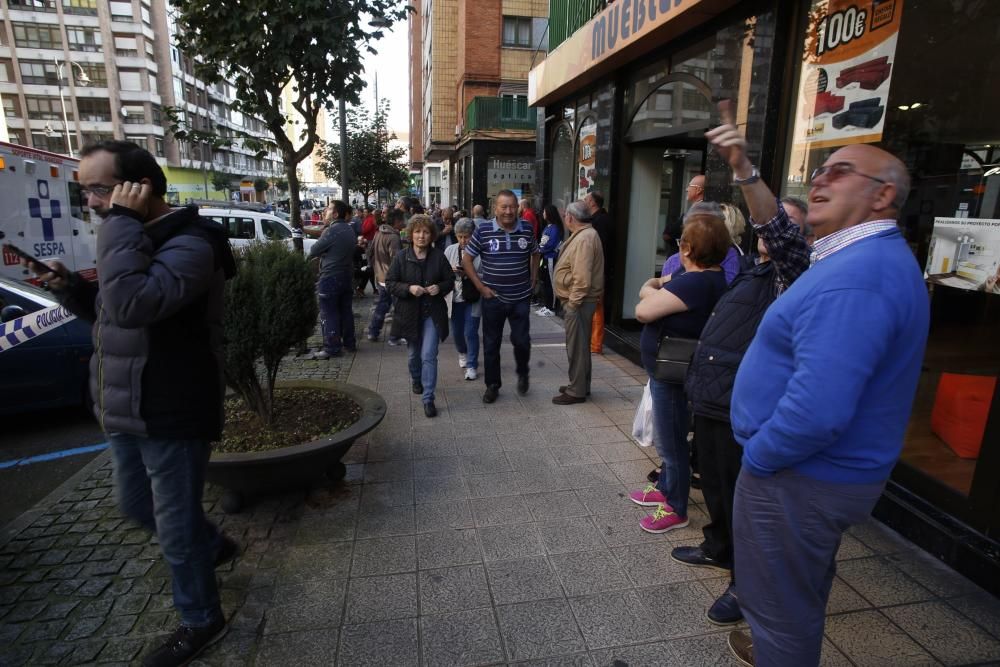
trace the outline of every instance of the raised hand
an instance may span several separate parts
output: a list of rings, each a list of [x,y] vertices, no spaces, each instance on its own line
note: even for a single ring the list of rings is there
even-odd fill
[[[152,192],[152,188],[150,183],[129,182],[125,182],[115,185],[110,202],[112,206],[117,205],[127,208],[139,214],[143,220],[147,216]]]
[[[736,178],[745,178],[750,176],[752,169],[752,165],[746,153],[746,139],[736,126],[733,110],[733,101],[726,99],[718,102],[718,107],[722,124],[706,133],[706,137],[733,170]]]

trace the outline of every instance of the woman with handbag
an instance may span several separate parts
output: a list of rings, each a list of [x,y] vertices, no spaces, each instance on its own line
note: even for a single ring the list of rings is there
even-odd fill
[[[647,532],[662,533],[688,525],[687,509],[690,486],[690,452],[687,440],[689,418],[683,384],[685,372],[701,332],[716,302],[726,289],[727,284],[721,266],[730,245],[730,237],[724,222],[713,215],[695,214],[686,219],[679,245],[683,272],[649,280],[640,291],[640,301],[636,308],[636,319],[644,323],[640,344],[643,365],[650,379],[649,386],[653,402],[654,443],[662,460],[661,471],[656,483],[630,493],[629,498],[638,505],[656,507],[654,514],[640,519],[640,527]]]
[[[457,243],[448,246],[444,251],[446,259],[453,269],[455,277],[455,287],[452,300],[451,323],[453,340],[459,356],[459,367],[465,369],[465,380],[470,381],[477,379],[479,347],[479,329],[481,314],[480,293],[465,275],[462,265],[462,257],[465,247],[475,230],[475,223],[466,217],[461,219],[453,226]],[[478,270],[481,260],[478,256],[474,258],[474,267]]]
[[[394,338],[405,338],[408,344],[409,364],[413,393],[422,395],[425,417],[432,418],[438,414],[434,401],[437,376],[437,355],[439,342],[443,342],[448,336],[448,316],[445,296],[454,288],[455,280],[454,274],[443,252],[433,247],[438,228],[428,215],[419,214],[411,217],[408,230],[412,245],[396,254],[386,276],[386,286],[396,299],[391,334]]]

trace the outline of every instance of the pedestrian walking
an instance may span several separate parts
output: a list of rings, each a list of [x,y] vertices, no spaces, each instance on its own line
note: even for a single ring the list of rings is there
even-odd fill
[[[173,209],[164,201],[168,182],[152,154],[128,141],[103,141],[82,149],[78,175],[86,203],[103,221],[97,228],[97,283],[87,282],[55,261],[47,267],[33,266],[63,305],[79,317],[94,323],[94,354],[91,360],[90,389],[96,400],[95,413],[110,442],[117,497],[122,513],[155,534],[171,573],[174,605],[180,615],[180,626],[142,659],[144,665],[155,667],[186,664],[225,634],[226,622],[222,612],[214,567],[235,556],[238,547],[205,518],[202,506],[203,486],[212,443],[222,437],[224,393],[222,335],[224,280],[237,269],[222,227],[199,216],[196,206]]]
[[[892,154],[868,144],[852,144],[833,152],[811,175],[807,221],[817,237],[811,255],[812,266],[768,309],[735,377],[731,413],[733,432],[743,448],[742,467],[736,486],[733,513],[735,564],[740,604],[753,636],[735,630],[729,637],[729,646],[741,663],[764,665],[819,665],[827,604],[836,568],[836,556],[844,531],[868,518],[901,451],[921,368],[929,323],[929,303],[922,272],[896,223],[908,195],[910,181],[906,166]],[[732,169],[755,220],[771,220],[777,213],[777,201],[747,157],[745,139],[736,127],[729,102],[720,103],[723,123],[705,135]],[[770,243],[767,224],[756,229]]]
[[[531,225],[517,218],[518,199],[511,190],[500,190],[495,199],[495,218],[479,226],[467,245],[462,259],[466,274],[474,283],[482,298],[484,364],[486,389],[483,396],[483,403],[494,403],[501,387],[500,350],[505,323],[509,323],[516,365],[518,395],[526,395],[529,390],[529,368],[531,348],[530,333],[530,300],[536,283],[539,260],[538,249]],[[474,259],[481,256],[481,276],[475,270]]]
[[[386,275],[393,260],[403,247],[399,232],[405,225],[405,213],[401,210],[393,209],[388,212],[387,221],[380,226],[368,248],[367,260],[375,278],[377,287],[377,301],[372,312],[367,334],[367,339],[372,342],[377,341],[394,300],[392,294],[386,285]],[[399,344],[399,339],[390,336],[388,342],[391,346]]]
[[[589,222],[590,214],[582,200],[568,205],[565,212],[565,220],[570,236],[563,244],[558,263],[555,268],[553,283],[555,291],[563,305],[568,363],[569,383],[559,388],[559,394],[551,400],[555,405],[568,405],[584,402],[590,393],[591,377],[591,328],[594,312],[604,290],[604,255],[599,235]]]
[[[351,352],[356,351],[356,339],[352,304],[354,259],[358,238],[347,219],[349,208],[343,201],[335,200],[328,209],[330,223],[310,250],[309,259],[320,258],[320,268],[317,288],[323,337],[323,349],[314,355],[315,359],[326,359],[343,355],[344,348]]]
[[[396,298],[395,312],[391,329],[393,337],[404,337],[408,343],[409,365],[413,393],[421,395],[425,416],[431,418],[436,417],[435,392],[437,380],[437,360],[439,343],[444,341],[448,334],[448,317],[445,296],[454,288],[455,276],[443,253],[433,246],[438,227],[428,215],[416,214],[409,219],[408,230],[412,245],[395,256],[386,277],[386,285]]]
[[[462,218],[455,225],[454,230],[458,242],[445,248],[445,256],[455,272],[455,287],[453,292],[451,316],[452,336],[459,358],[459,367],[465,369],[464,380],[476,380],[478,376],[479,342],[479,333],[481,314],[481,304],[479,298],[471,302],[466,300],[462,287],[465,271],[462,260],[464,250],[476,228],[475,224],[471,218]],[[473,264],[477,272],[481,264],[481,259],[476,257]]]

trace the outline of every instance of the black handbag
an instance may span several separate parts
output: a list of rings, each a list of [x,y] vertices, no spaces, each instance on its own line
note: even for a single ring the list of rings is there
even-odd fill
[[[698,340],[661,335],[658,346],[655,362],[654,379],[673,384],[684,384],[688,368],[698,345]]]
[[[467,303],[474,303],[479,301],[481,295],[472,280],[464,274],[461,279],[461,292],[462,300]],[[459,252],[459,261],[461,266],[462,251],[460,247]]]

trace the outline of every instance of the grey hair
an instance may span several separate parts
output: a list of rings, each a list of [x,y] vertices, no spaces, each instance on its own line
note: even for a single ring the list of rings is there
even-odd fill
[[[887,160],[881,175],[884,180],[894,185],[896,192],[892,205],[897,211],[901,210],[905,203],[910,191],[911,185],[911,181],[909,173],[905,165],[899,160],[893,156],[892,159]]]
[[[485,215],[485,208],[481,205],[473,205],[472,213],[474,218],[483,218]]]
[[[588,208],[584,202],[580,200],[576,200],[568,205],[565,210],[565,214],[571,216],[581,222],[585,222],[591,219],[591,215]]]
[[[476,229],[476,225],[474,221],[467,217],[462,217],[454,226],[454,232],[456,235],[461,234],[466,234],[470,235],[474,233]]]
[[[787,196],[780,199],[783,204],[792,206],[800,210],[804,213],[808,213],[808,206],[805,200],[797,197]]]
[[[709,201],[700,201],[691,205],[684,215],[685,222],[689,216],[697,214],[705,214],[713,216],[724,222],[725,218],[722,208],[718,203]]]

